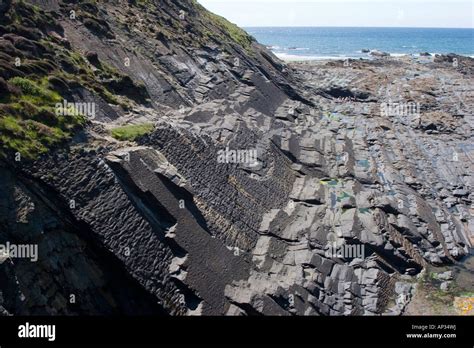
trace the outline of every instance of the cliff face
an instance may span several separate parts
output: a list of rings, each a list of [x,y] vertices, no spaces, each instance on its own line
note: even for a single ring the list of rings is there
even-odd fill
[[[430,196],[421,182],[432,163],[424,157],[425,168],[399,176],[394,145],[380,140],[387,125],[368,131],[363,122],[370,124],[376,112],[362,108],[384,100],[375,88],[383,72],[374,73],[366,86],[342,85],[337,81],[326,86],[317,71],[293,71],[241,30],[204,9],[194,1],[42,1],[20,2],[0,1],[0,138],[2,145],[0,196],[0,243],[38,244],[38,262],[10,257],[1,266],[2,312],[13,314],[124,314],[235,315],[242,314],[311,315],[384,313],[399,278],[417,275],[427,263],[446,264],[464,256],[469,245],[465,212],[471,199],[461,181],[439,196]],[[346,93],[349,87],[359,119],[343,122],[327,113],[337,95]],[[86,112],[58,113],[57,102],[91,106]],[[358,253],[348,256],[331,252],[333,237],[337,246],[352,246]],[[238,160],[256,152],[257,164]],[[457,211],[450,210],[443,198],[453,197]],[[468,166],[455,175],[470,178]],[[421,146],[411,133],[406,142]],[[458,136],[469,140],[470,130]],[[427,131],[408,127],[407,132]],[[471,70],[463,72],[469,81]]]

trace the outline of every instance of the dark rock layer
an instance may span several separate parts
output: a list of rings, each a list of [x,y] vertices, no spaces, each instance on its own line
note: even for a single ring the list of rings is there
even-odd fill
[[[446,265],[461,259],[471,246],[472,154],[472,59],[460,57],[454,69],[453,56],[429,58],[429,62],[384,58],[368,62],[286,65],[236,27],[210,14],[193,1],[107,2],[32,1],[38,8],[16,6],[37,23],[37,30],[27,30],[17,24],[0,27],[0,89],[13,96],[15,87],[8,82],[13,76],[42,77],[68,101],[94,103],[97,112],[72,138],[35,160],[16,159],[10,151],[1,163],[0,208],[0,242],[39,243],[39,262],[11,259],[0,265],[2,311],[6,314],[111,314],[236,315],[322,315],[401,314],[410,295],[410,286],[399,285],[417,275],[427,264]],[[120,125],[154,123],[153,131],[133,142],[113,140],[109,131]],[[380,113],[382,103],[419,101],[421,118],[397,117]],[[220,160],[221,151],[239,151],[258,155],[256,163],[230,163]],[[332,254],[330,241],[360,253],[352,256]],[[17,56],[35,64],[15,66],[11,59]],[[13,17],[4,0],[0,8]]]

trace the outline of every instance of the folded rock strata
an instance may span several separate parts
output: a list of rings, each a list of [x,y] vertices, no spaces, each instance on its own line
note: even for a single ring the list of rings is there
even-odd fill
[[[13,314],[90,314],[255,315],[352,315],[399,314],[403,310],[387,308],[392,298],[411,294],[401,278],[418,274],[427,265],[450,265],[465,256],[474,241],[472,219],[472,161],[473,59],[460,58],[458,69],[439,57],[422,62],[399,58],[352,62],[348,67],[341,62],[285,65],[247,35],[232,31],[192,1],[162,1],[143,6],[131,1],[105,1],[100,4],[37,0],[32,2],[55,19],[51,28],[39,29],[40,37],[53,37],[71,50],[89,59],[85,66],[93,70],[106,65],[118,72],[114,81],[94,77],[116,94],[122,103],[115,105],[91,88],[70,83],[66,92],[76,102],[96,102],[99,112],[66,146],[56,148],[36,160],[16,162],[10,158],[1,161],[0,239],[39,244],[40,263],[12,259],[1,265],[2,312]],[[108,131],[123,124],[153,123],[153,130],[133,142],[112,140]],[[382,115],[381,104],[416,100],[422,105],[419,119]],[[257,151],[258,163],[223,163],[218,160],[219,150]],[[352,251],[351,255],[333,253],[333,245]],[[66,16],[72,9],[78,14],[76,20]],[[2,2],[0,12],[9,7],[9,2]],[[71,303],[70,294],[76,294],[76,303]]]

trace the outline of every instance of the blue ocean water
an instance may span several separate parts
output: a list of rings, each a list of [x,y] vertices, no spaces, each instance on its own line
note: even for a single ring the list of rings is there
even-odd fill
[[[390,53],[394,55],[401,55],[406,54],[417,55],[422,52],[437,53],[454,53],[469,56],[474,56],[474,29],[403,28],[353,28],[347,27],[343,28],[333,27],[250,27],[245,28],[247,32],[256,38],[259,42],[268,46],[278,55],[282,57],[292,58],[296,57],[312,59],[337,58],[360,58],[368,57],[368,53],[361,53],[362,49],[378,50]]]

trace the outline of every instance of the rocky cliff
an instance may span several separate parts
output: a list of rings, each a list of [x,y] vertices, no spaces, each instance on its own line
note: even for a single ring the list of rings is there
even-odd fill
[[[452,264],[467,254],[471,245],[469,227],[472,179],[472,119],[472,60],[461,58],[455,70],[449,57],[413,67],[411,62],[383,60],[366,63],[286,66],[242,30],[191,1],[0,1],[0,139],[2,147],[0,195],[0,243],[38,244],[38,262],[6,256],[0,266],[0,304],[4,314],[322,315],[401,314],[411,292],[409,281],[427,266]],[[381,115],[379,107],[393,95],[411,100],[423,100],[422,121]]]

